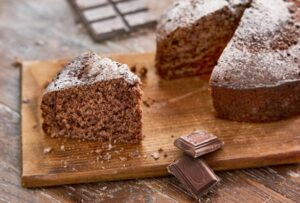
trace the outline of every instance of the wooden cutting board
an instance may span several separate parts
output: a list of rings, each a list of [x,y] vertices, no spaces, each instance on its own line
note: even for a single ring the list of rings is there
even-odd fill
[[[163,176],[167,175],[166,166],[174,160],[181,156],[181,152],[172,145],[175,138],[199,128],[204,129],[215,134],[226,143],[223,149],[204,157],[214,170],[223,170],[234,169],[300,162],[300,117],[295,117],[284,121],[260,124],[242,123],[218,119],[214,115],[214,110],[212,106],[208,83],[209,75],[181,79],[169,81],[161,80],[155,73],[153,54],[134,54],[130,55],[111,55],[113,59],[129,65],[145,66],[149,71],[143,81],[144,100],[143,111],[144,132],[145,138],[141,144],[112,146],[112,150],[98,142],[94,142],[60,139],[53,139],[45,136],[41,128],[41,119],[39,107],[44,86],[50,81],[66,62],[65,60],[40,61],[24,62],[22,70],[22,116],[21,120],[22,152],[22,186],[31,187],[118,180]],[[160,158],[155,161],[151,155],[156,152],[160,154]],[[46,149],[52,149],[49,153],[43,151]]]

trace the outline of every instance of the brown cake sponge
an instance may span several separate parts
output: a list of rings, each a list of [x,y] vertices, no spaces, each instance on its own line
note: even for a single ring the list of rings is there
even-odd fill
[[[87,52],[76,58],[66,65],[53,81],[49,84],[44,93],[41,104],[42,116],[44,120],[43,125],[43,129],[48,136],[55,137],[77,138],[81,139],[105,141],[111,141],[127,143],[136,143],[142,141],[142,126],[141,95],[140,82],[139,78],[130,71],[127,65],[118,63],[107,58],[100,58],[96,53]]]

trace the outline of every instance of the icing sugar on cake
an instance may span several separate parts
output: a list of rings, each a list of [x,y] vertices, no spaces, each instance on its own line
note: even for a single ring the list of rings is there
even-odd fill
[[[249,6],[251,0],[176,0],[166,11],[159,22],[157,30],[157,39],[156,64],[157,71],[162,78],[169,79],[199,75],[205,73],[211,72],[223,50],[231,38],[245,9]]]
[[[211,82],[214,87],[219,85],[234,88],[250,88],[280,85],[285,82],[300,80],[299,54],[300,44],[299,40],[300,36],[300,31],[294,28],[295,24],[290,22],[291,16],[286,3],[280,0],[273,0],[271,6],[269,0],[253,0],[251,8],[246,9],[242,18],[240,24],[233,37],[221,56],[213,72]],[[281,40],[285,47],[281,48],[279,43]]]
[[[225,7],[227,7],[235,12],[239,12],[233,10],[238,6],[247,4],[251,0],[176,0],[166,11],[162,16],[159,22],[157,29],[157,35],[158,39],[164,38],[167,35],[171,33],[177,29],[181,27],[185,27],[189,26],[199,20],[201,17],[212,14],[212,13]]]
[[[103,58],[92,52],[87,52],[77,57],[65,66],[63,70],[62,70],[48,87],[46,88],[45,93],[52,91],[56,91],[70,87],[91,84],[98,81],[102,81],[122,78],[126,81],[131,84],[139,83],[140,79],[136,75],[131,72],[126,64],[121,64],[112,60],[108,58]]]

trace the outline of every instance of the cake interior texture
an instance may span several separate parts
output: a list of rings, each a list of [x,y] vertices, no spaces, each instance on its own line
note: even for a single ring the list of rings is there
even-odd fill
[[[74,60],[78,64],[74,66],[74,61],[69,66],[75,67],[75,72],[72,67],[68,70],[63,70],[63,74],[59,74],[43,96],[41,107],[43,120],[44,118],[43,129],[46,134],[52,137],[59,137],[74,138],[90,140],[109,141],[127,143],[136,143],[141,141],[142,137],[142,121],[141,123],[142,114],[140,102],[141,98],[140,82],[129,82],[122,77],[117,77],[106,80],[101,76],[102,72],[95,74],[94,68],[103,65],[101,61],[98,61],[97,56],[89,54]],[[78,85],[73,85],[66,88],[54,88],[58,84],[54,82],[59,81],[62,76],[62,80],[66,80],[66,75],[71,75],[79,80],[82,84]],[[86,56],[85,62],[79,62]],[[96,79],[99,73],[101,79]]]
[[[219,5],[214,9],[215,5],[211,6],[214,11],[201,17],[193,22],[182,25],[186,18],[193,19],[195,14],[190,10],[197,10],[196,6],[200,6],[199,10],[204,9],[206,5],[202,5],[201,1],[182,1],[174,4],[170,11],[166,11],[166,14],[162,17],[161,22],[158,26],[157,43],[156,66],[158,72],[161,77],[168,79],[199,75],[200,74],[211,72],[223,50],[231,38],[238,24],[244,10],[248,5],[247,3],[235,5],[236,6],[230,5],[225,1],[216,0]],[[177,10],[181,11],[182,19],[175,15]],[[170,31],[175,25],[179,25],[174,31]],[[209,2],[207,1],[203,4],[214,4],[213,1]],[[186,3],[191,5],[183,5],[182,8],[176,8]]]

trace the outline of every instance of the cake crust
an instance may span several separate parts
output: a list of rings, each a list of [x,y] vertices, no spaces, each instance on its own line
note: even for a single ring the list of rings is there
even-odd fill
[[[274,0],[271,5],[268,0],[254,0],[250,8],[246,9],[242,18],[240,24],[233,37],[219,59],[218,64],[213,70],[210,82],[212,90],[213,103],[217,113],[218,117],[240,121],[261,122],[277,120],[299,114],[300,110],[300,25],[299,15],[300,11],[296,1],[291,1],[287,3],[281,0]]]

